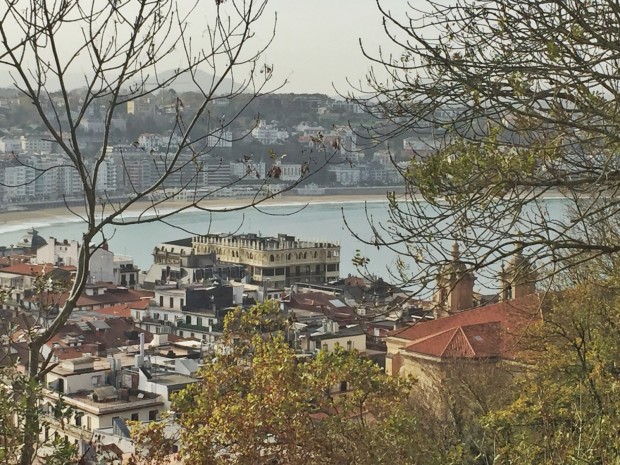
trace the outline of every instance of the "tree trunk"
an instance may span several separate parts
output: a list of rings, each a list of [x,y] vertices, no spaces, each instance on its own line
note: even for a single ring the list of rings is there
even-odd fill
[[[39,368],[39,359],[40,345],[35,342],[31,342],[29,346],[29,358],[28,375],[25,379],[24,392],[25,399],[24,412],[24,425],[22,435],[22,441],[23,445],[20,462],[20,465],[31,465],[35,458],[36,450],[39,434],[39,424],[38,395],[37,395],[39,380],[38,374]]]

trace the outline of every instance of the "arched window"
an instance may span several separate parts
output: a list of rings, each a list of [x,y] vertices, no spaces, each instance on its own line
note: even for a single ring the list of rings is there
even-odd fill
[[[290,252],[287,256],[287,260],[291,260],[292,255]]]
[[[318,253],[316,250],[314,253],[314,257],[315,259],[318,258]]]
[[[270,257],[270,262],[274,262],[275,258],[273,254],[271,254]]]
[[[332,256],[331,251],[328,251],[327,254],[327,258],[331,258]]]
[[[304,252],[303,257],[305,259],[307,259],[307,254],[308,253]]]

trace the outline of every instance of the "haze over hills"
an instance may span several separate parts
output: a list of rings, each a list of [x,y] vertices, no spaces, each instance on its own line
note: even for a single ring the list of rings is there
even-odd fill
[[[197,90],[197,85],[192,79],[188,72],[176,78],[170,87],[179,93],[189,92]],[[229,78],[223,80],[219,87],[218,95],[231,93],[232,89],[239,89],[248,77],[246,73],[236,73],[236,78],[233,80]],[[66,76],[66,82],[70,90],[73,90],[85,87],[84,75],[73,73]],[[199,70],[196,73],[196,82],[204,89],[209,89],[213,82],[213,75],[205,71]],[[13,87],[14,81],[7,70],[0,70],[0,88],[8,88]],[[321,92],[315,89],[308,89],[303,92],[292,92],[286,84],[276,92],[279,93],[312,94]],[[159,73],[159,80],[163,81],[171,77],[174,71],[173,68]],[[264,90],[268,92],[282,83],[275,78]],[[54,86],[50,85],[47,90],[54,92],[59,90],[59,86]],[[342,100],[342,97],[332,92],[329,96],[338,100]],[[151,76],[148,80],[149,83],[156,83]],[[261,79],[262,75],[258,74],[257,80]],[[251,92],[252,88],[250,86],[246,91]]]
[[[198,70],[195,75],[196,82],[193,81],[191,75],[188,73],[178,76],[170,86],[178,92],[184,92],[195,91],[198,89],[197,84],[204,89],[209,89],[214,81],[213,75],[202,70]],[[66,81],[68,88],[72,90],[85,87],[85,81],[83,75],[76,73],[66,75]],[[220,85],[218,94],[229,93],[232,89],[239,88],[242,84],[242,78],[247,77],[239,75],[239,80],[224,79]],[[8,71],[0,71],[0,87],[13,87],[14,81]],[[164,81],[173,75],[175,70],[172,69],[159,73],[159,82]],[[59,90],[59,85],[54,86],[52,85],[47,89],[53,92]],[[152,75],[146,80],[153,85],[156,81]]]

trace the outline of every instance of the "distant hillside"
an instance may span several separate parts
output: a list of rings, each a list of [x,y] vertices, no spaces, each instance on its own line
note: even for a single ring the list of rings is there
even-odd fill
[[[194,83],[189,73],[185,73],[175,79],[173,84],[170,85],[177,93],[196,91],[198,90],[196,83]],[[206,90],[210,88],[213,83],[213,75],[204,71],[198,70],[196,73],[196,80],[199,86]],[[233,82],[229,79],[225,79],[220,86],[218,94],[229,93]],[[173,76],[174,70],[167,70],[159,74],[159,82],[163,81]],[[241,83],[239,82],[234,84],[237,88]],[[155,80],[150,80],[148,81],[154,84]]]

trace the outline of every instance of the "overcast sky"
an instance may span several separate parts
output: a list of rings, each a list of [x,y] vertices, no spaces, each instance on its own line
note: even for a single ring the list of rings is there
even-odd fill
[[[255,27],[256,37],[261,44],[269,37],[273,27],[274,16],[278,13],[275,39],[263,57],[265,63],[274,67],[274,82],[289,82],[280,92],[306,93],[317,92],[331,95],[346,94],[351,88],[347,81],[357,82],[363,80],[370,67],[370,61],[363,56],[359,43],[360,38],[369,54],[377,55],[380,47],[394,51],[383,30],[382,17],[375,0],[268,0],[267,10]],[[71,86],[81,86],[84,82],[84,76],[93,70],[86,54],[82,52],[82,60],[75,60],[67,75]],[[199,37],[204,32],[206,19],[216,3],[212,2],[198,8],[188,22],[191,33]],[[74,49],[83,44],[79,24],[66,26],[59,41]],[[398,11],[398,17],[404,19],[407,8],[407,0],[381,0],[384,7]],[[7,69],[0,67],[0,87],[11,84]],[[21,32],[16,25],[8,24],[4,28],[18,40],[21,36]],[[48,79],[49,90],[56,90],[53,80]],[[169,62],[169,69],[185,64]],[[409,0],[416,5],[425,0]],[[68,58],[70,53],[64,52]]]
[[[266,61],[274,64],[278,79],[288,79],[289,83],[283,91],[294,92],[319,92],[335,95],[334,87],[345,94],[348,88],[346,78],[356,81],[364,77],[370,66],[369,61],[363,57],[359,44],[361,38],[367,51],[375,52],[382,46],[388,46],[382,26],[382,17],[374,0],[270,0],[269,7],[270,13],[277,12],[278,16],[277,30],[274,42],[265,55]],[[383,4],[404,11],[407,3],[403,0],[384,0]]]

